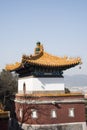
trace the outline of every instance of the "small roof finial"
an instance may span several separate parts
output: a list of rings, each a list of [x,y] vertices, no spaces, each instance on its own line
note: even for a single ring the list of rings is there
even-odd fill
[[[40,46],[41,43],[39,41],[36,43],[38,47],[39,46]]]
[[[39,41],[36,43],[35,54],[38,54],[44,50],[43,47],[43,46]]]

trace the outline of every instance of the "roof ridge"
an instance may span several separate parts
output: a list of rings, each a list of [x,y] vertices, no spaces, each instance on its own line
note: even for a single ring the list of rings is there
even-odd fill
[[[43,54],[42,50],[39,54],[32,55],[28,55],[30,56],[24,54],[22,57],[22,61],[27,60],[35,60],[39,58],[43,55]]]

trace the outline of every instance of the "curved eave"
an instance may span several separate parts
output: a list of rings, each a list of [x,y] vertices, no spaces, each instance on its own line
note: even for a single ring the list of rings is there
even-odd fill
[[[26,60],[26,62],[24,64],[26,63],[31,65],[38,66],[47,67],[51,67],[55,68],[53,67],[59,68],[63,68],[61,69],[65,70],[69,68],[74,67],[79,64],[81,64],[81,62],[80,61],[70,62],[71,61],[64,63],[60,64],[62,63],[58,64],[52,64],[54,63],[50,64],[46,63],[47,62],[42,63],[34,62],[36,61]],[[5,69],[8,71],[13,72],[11,71],[16,71],[22,68],[23,68],[23,63],[15,63],[17,64],[7,65]]]
[[[50,64],[49,64],[44,61],[44,63],[40,63],[33,61],[28,61],[30,60],[26,61],[27,64],[39,66],[46,67],[63,67],[68,68],[73,67],[82,63],[79,61],[80,62],[76,62],[72,63],[74,62],[68,63],[64,63],[60,64],[62,63],[58,64],[52,64],[54,63]]]
[[[66,67],[70,66],[68,67],[72,66],[71,67],[75,66],[79,64],[81,64],[81,59],[79,58],[74,58],[60,57],[54,56],[45,52],[43,52],[42,55],[38,56],[40,57],[35,58],[34,59],[32,55],[31,59],[27,57],[28,56],[23,57],[22,62],[25,63],[32,65],[34,65],[46,67]]]
[[[41,53],[35,56],[35,54],[33,57],[33,55],[29,57],[29,56],[24,55],[22,58],[22,59],[21,63],[18,63],[18,62],[14,64],[10,65],[7,65],[6,68],[7,71],[17,71],[21,69],[26,67],[24,67],[25,65],[25,64],[37,66],[48,67],[54,67],[59,68],[63,70],[70,69],[68,68],[74,67],[79,64],[81,64],[81,59],[79,58],[74,58],[60,57],[54,56],[49,54],[45,52],[41,52]]]
[[[22,64],[17,62],[17,63],[9,65],[8,66],[7,64],[5,69],[8,71],[13,72],[11,71],[16,71],[16,70],[21,68],[22,66]]]

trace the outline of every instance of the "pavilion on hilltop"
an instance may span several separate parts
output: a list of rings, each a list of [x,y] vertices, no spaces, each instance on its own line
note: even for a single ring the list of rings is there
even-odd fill
[[[63,71],[67,70],[80,64],[81,64],[81,59],[79,58],[74,58],[62,57],[54,56],[46,52],[45,51],[42,44],[38,41],[33,55],[23,55],[20,63],[18,62],[14,64],[8,65],[6,65],[6,70],[11,72],[15,72],[19,75],[18,84],[18,92],[15,96],[14,102],[15,104],[16,119],[20,125],[21,125],[24,130],[43,130],[41,129],[48,130],[60,130],[58,129],[64,130],[68,129],[67,130],[71,129],[75,130],[79,129],[80,130],[84,130],[86,129],[85,116],[84,95],[81,93],[65,93],[65,89]],[[15,117],[11,117],[14,118],[15,118]]]

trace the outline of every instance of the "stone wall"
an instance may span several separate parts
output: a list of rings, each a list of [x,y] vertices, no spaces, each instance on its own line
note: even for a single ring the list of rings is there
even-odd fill
[[[9,130],[86,130],[86,124],[87,123],[83,122],[78,123],[80,122],[77,123],[73,123],[69,124],[69,123],[64,124],[60,124],[48,125],[36,125],[22,124],[18,124],[16,120],[12,119],[9,126]]]
[[[83,128],[81,124],[77,124],[79,125],[69,125],[57,126],[49,127],[51,126],[47,127],[40,127],[38,128],[34,127],[36,128],[30,127],[25,127],[24,130],[83,130]]]

